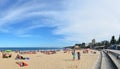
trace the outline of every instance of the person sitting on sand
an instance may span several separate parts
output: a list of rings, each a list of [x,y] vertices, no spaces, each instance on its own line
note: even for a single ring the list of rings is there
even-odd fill
[[[2,52],[2,57],[5,58],[10,58],[12,55],[13,54],[3,53]]]
[[[24,57],[19,55],[20,54],[17,54],[16,59],[26,59]]]
[[[21,59],[25,59],[22,55],[21,58]]]
[[[2,53],[2,57],[5,58],[6,56],[6,54],[4,53]]]
[[[20,64],[21,67],[25,66],[25,65],[22,61]]]
[[[18,55],[17,53],[16,59],[19,59],[20,57],[19,53]]]
[[[13,54],[9,54],[9,59],[12,55]]]

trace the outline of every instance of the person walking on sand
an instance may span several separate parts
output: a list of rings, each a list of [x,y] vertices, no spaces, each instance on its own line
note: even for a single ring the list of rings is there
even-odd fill
[[[72,52],[73,58],[74,61],[76,57],[76,53],[74,49]]]
[[[77,51],[77,56],[79,61],[80,60],[80,56],[81,56],[79,51],[78,53]]]

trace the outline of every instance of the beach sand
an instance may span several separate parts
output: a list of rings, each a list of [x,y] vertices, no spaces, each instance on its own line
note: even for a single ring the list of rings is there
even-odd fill
[[[94,69],[95,64],[98,58],[98,57],[100,54],[97,50],[97,53],[95,54],[90,53],[86,54],[84,54],[83,55],[82,50],[80,50],[81,54],[81,59],[79,60],[77,60],[77,57],[75,61],[72,60],[72,56],[71,52],[65,53],[62,51],[60,51],[55,54],[48,55],[38,52],[36,53],[38,54],[24,54],[21,56],[28,57],[31,59],[29,60],[15,60],[15,58],[17,54],[17,53],[12,52],[12,57],[10,58],[2,58],[2,54],[0,54],[1,58],[0,56],[0,69]],[[15,63],[19,61],[22,61],[28,64],[28,66],[21,67]]]

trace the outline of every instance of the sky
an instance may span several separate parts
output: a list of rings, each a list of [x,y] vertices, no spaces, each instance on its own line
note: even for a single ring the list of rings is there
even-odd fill
[[[118,0],[86,0],[0,0],[0,47],[62,47],[77,44],[75,43],[80,43],[84,42],[88,43],[91,42],[92,39],[96,39],[96,41],[109,40],[110,40],[112,35],[116,36],[116,40],[117,39],[120,33],[120,3],[119,5],[120,1]]]

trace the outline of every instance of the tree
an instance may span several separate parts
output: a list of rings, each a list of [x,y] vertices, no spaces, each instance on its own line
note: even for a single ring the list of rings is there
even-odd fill
[[[105,46],[109,46],[110,45],[109,41],[106,41],[105,44]]]
[[[77,46],[81,47],[82,44],[76,44],[73,46]]]
[[[112,45],[116,44],[116,41],[115,36],[112,36],[110,43]]]
[[[106,40],[105,43],[105,47],[103,48],[107,49],[110,45],[109,41]]]
[[[76,44],[75,45],[75,46],[79,46],[81,48],[85,48],[85,43],[83,42],[84,43]]]
[[[85,44],[84,41],[81,45],[81,48],[85,48]]]
[[[81,46],[83,44],[75,44],[75,46]]]
[[[89,45],[87,46],[86,47],[86,48],[90,48],[90,45]]]
[[[98,42],[94,45],[97,46],[101,46],[103,44],[100,42]]]

